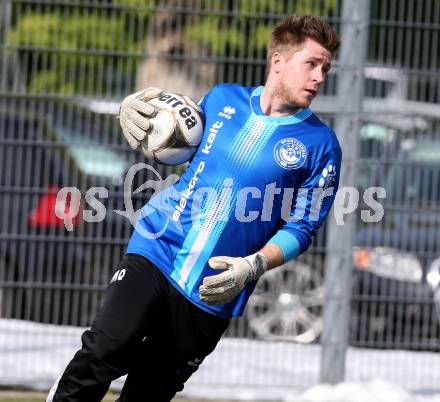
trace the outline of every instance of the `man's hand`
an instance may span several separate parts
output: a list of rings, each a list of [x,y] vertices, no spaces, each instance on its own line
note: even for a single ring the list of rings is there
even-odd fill
[[[210,258],[208,262],[211,268],[216,269],[223,269],[225,271],[217,275],[205,277],[202,284],[199,288],[200,296],[201,300],[209,304],[224,304],[233,300],[241,291],[249,281],[257,280],[268,268],[267,258],[261,253],[256,253],[245,258],[239,257],[234,257],[222,256]]]
[[[120,123],[123,133],[132,149],[136,149],[140,147],[140,142],[144,140],[148,134],[148,132],[151,128],[150,118],[154,117],[157,112],[153,106],[147,103],[151,99],[157,97],[163,90],[154,87],[150,87],[138,92],[130,95],[122,101],[119,114]]]

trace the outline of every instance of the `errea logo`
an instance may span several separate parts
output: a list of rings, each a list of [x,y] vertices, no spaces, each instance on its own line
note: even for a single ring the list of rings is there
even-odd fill
[[[234,107],[231,106],[227,106],[223,108],[223,112],[226,114],[231,115],[235,114],[236,111]]]
[[[218,113],[218,116],[225,118],[229,120],[231,119],[232,115],[236,113],[236,109],[234,107],[230,106],[225,106],[223,109],[223,111]]]

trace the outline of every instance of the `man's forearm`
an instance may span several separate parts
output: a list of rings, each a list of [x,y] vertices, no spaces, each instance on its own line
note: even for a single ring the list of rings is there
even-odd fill
[[[269,270],[281,265],[284,263],[284,256],[283,252],[280,247],[276,244],[272,243],[267,243],[259,252],[261,253],[266,257],[267,261],[267,269]]]

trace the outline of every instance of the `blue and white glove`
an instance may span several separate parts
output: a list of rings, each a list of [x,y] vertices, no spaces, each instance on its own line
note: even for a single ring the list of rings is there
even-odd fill
[[[256,253],[246,257],[236,257],[220,256],[210,258],[208,262],[211,268],[224,270],[225,271],[217,275],[205,277],[199,289],[201,300],[209,304],[224,304],[233,300],[241,291],[249,281],[256,281],[267,269],[268,265],[266,256],[261,253]]]

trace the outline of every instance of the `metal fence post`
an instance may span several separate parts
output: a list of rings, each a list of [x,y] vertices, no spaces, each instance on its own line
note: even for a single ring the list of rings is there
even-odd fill
[[[1,0],[0,3],[0,43],[4,43],[7,32],[9,22],[10,24],[11,10],[11,5],[10,0]]]
[[[343,152],[343,160],[340,183],[341,192],[346,187],[355,187],[356,158],[359,135],[363,90],[363,76],[362,71],[367,49],[370,6],[370,0],[344,0],[342,5],[340,66],[338,76],[338,101],[339,107],[338,114],[335,120],[335,131],[338,136]],[[333,220],[328,227],[326,248],[327,252],[325,281],[326,301],[324,309],[324,329],[321,339],[322,347],[320,381],[334,384],[343,380],[345,373],[345,356],[348,344],[350,316],[350,301],[352,282],[352,262],[351,251],[356,217],[352,214],[344,217],[344,225],[337,225]],[[335,210],[339,206],[335,202]]]
[[[9,25],[11,16],[11,5],[10,0],[0,0],[0,44],[5,44]],[[0,52],[0,78],[3,77],[0,81],[0,90],[6,87],[7,73],[8,63],[6,51],[4,48]]]

